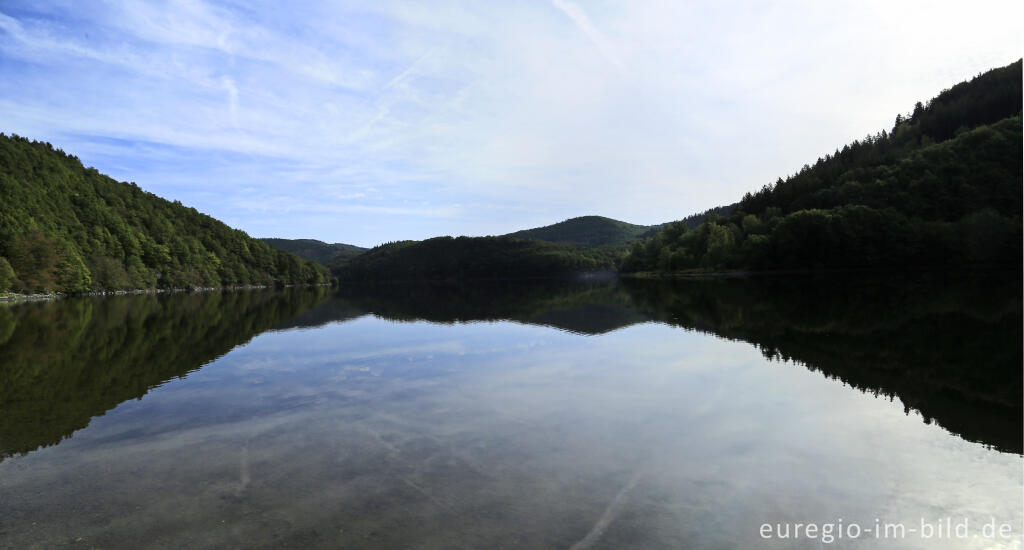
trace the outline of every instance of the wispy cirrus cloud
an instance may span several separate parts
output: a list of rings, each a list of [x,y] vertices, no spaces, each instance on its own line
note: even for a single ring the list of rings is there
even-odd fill
[[[577,4],[569,0],[552,0],[552,4],[568,16],[573,22],[586,36],[605,59],[616,68],[621,70],[624,69],[623,63],[605,37],[597,30],[592,22],[583,9]]]
[[[365,244],[443,234],[496,234],[594,212],[638,223],[657,223],[730,201],[846,142],[891,125],[893,116],[955,82],[1020,57],[1021,9],[1014,1],[968,6],[961,3],[793,2],[779,4],[646,2],[404,3],[147,2],[14,2],[0,4],[0,130],[50,141],[109,174],[194,206],[259,236],[308,237]]]

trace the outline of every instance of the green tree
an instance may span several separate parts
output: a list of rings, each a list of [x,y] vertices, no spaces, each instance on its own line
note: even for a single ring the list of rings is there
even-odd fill
[[[801,168],[796,174],[750,193],[728,210],[708,211],[701,218],[704,222],[680,237],[671,226],[638,246],[622,263],[625,271],[675,270],[680,263],[711,268],[808,268],[985,264],[1018,265],[1022,247],[1022,185],[1021,60],[948,89],[927,103],[917,102],[910,117],[898,116],[892,132],[882,131],[853,142]]]
[[[261,284],[316,284],[329,279],[327,268],[298,259],[288,253],[275,250],[241,232],[180,203],[167,201],[140,189],[135,183],[117,182],[46,143],[0,134],[0,254],[5,255],[16,275],[14,283],[16,290],[74,292],[98,289],[113,290],[139,288],[200,286],[213,287],[246,281]]]
[[[5,292],[9,290],[15,279],[15,274],[13,269],[8,261],[5,257],[0,256],[0,292]]]
[[[727,226],[711,224],[709,229],[707,251],[703,261],[707,267],[718,267],[726,265],[731,257],[735,246],[734,234]]]

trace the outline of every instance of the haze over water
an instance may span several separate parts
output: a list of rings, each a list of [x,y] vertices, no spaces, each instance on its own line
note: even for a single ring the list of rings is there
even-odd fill
[[[1017,279],[966,277],[904,281],[873,278],[560,284],[496,283],[466,287],[385,286],[340,291],[300,290],[68,299],[0,308],[0,548],[98,547],[561,548],[820,548],[821,538],[762,540],[758,530],[765,524],[838,522],[872,528],[878,520],[918,529],[923,521],[967,521],[973,536],[990,520],[1011,525],[1013,538],[876,538],[835,541],[838,548],[1019,548],[1021,529],[1020,351],[1021,297]]]

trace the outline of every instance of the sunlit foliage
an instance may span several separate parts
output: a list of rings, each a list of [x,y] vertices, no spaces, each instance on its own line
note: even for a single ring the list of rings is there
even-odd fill
[[[222,286],[323,283],[330,278],[325,268],[277,250],[179,202],[171,202],[144,191],[133,183],[118,182],[82,165],[78,159],[46,143],[0,134],[0,256],[6,259],[14,273],[7,285],[18,292],[79,292],[83,291],[160,288],[218,287]],[[0,283],[4,282],[3,267],[0,263]]]

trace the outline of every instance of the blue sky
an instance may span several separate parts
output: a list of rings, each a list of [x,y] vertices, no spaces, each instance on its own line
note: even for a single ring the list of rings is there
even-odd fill
[[[734,200],[855,139],[891,126],[894,116],[957,82],[1021,57],[1024,14],[1019,2],[590,2],[559,0],[508,2],[142,2],[129,0],[57,2],[3,0],[0,11],[0,131],[48,141],[115,178],[194,207],[254,235],[368,244],[446,234],[499,234],[591,213],[643,224],[661,223]]]

